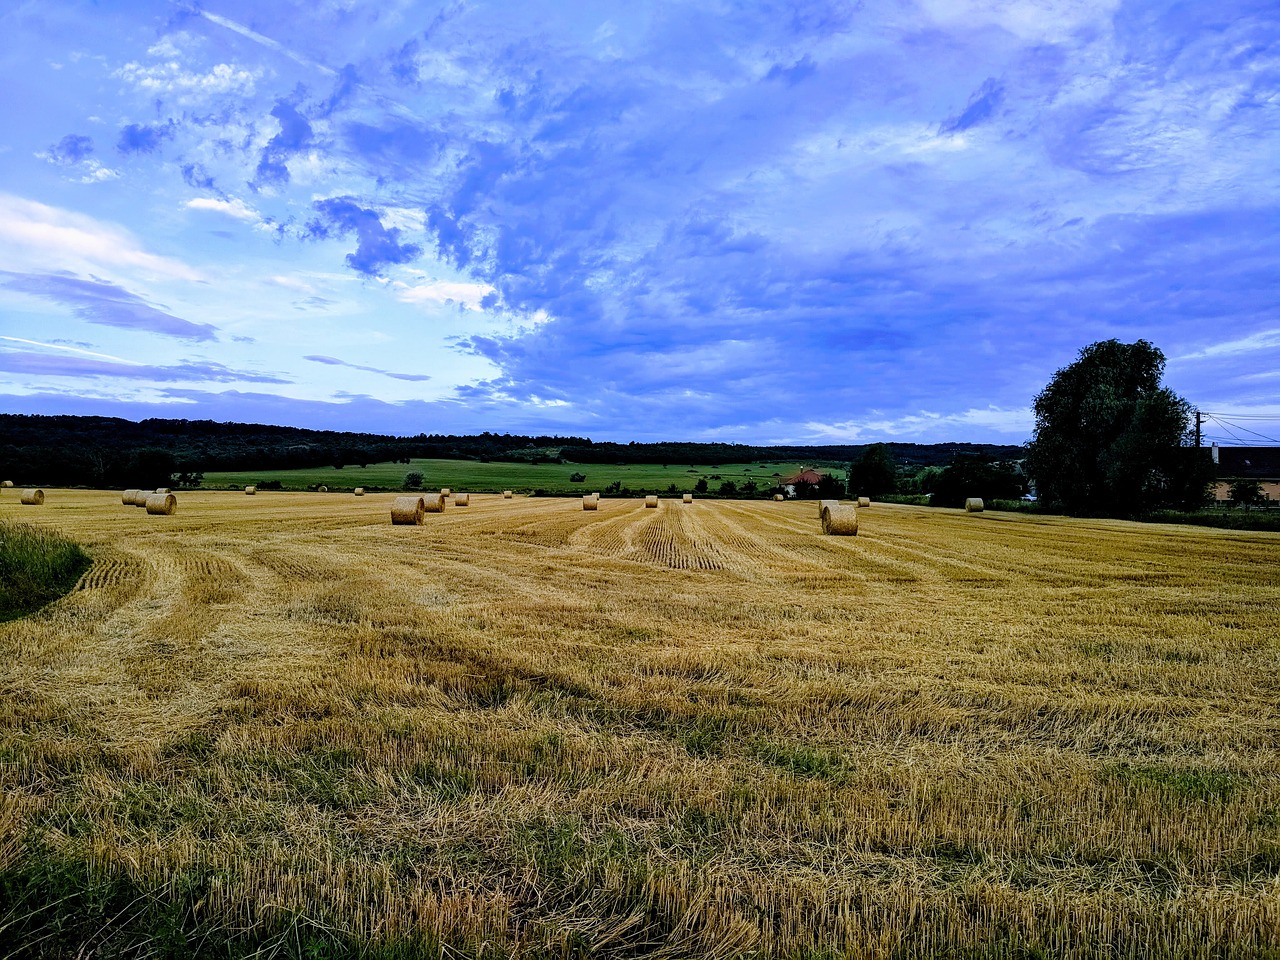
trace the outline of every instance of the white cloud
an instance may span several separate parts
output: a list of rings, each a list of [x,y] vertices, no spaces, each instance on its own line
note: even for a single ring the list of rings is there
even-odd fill
[[[103,223],[85,215],[0,193],[0,260],[7,269],[47,272],[62,269],[83,273],[112,268],[126,268],[161,277],[193,281],[204,279],[200,272],[178,260],[153,254],[143,249],[136,238],[119,226]]]
[[[972,29],[989,25],[998,27],[1024,41],[1039,42],[1062,42],[1083,28],[1105,23],[1119,6],[1120,0],[920,0],[919,4],[923,11],[939,25],[953,29]]]
[[[480,301],[495,290],[487,284],[446,281],[434,281],[417,285],[410,285],[396,280],[391,286],[396,290],[397,298],[403,302],[415,304],[433,303],[442,304],[450,302],[458,303],[470,310],[480,310]]]
[[[1260,350],[1280,347],[1280,328],[1258,332],[1242,338],[1220,342],[1193,352],[1181,354],[1170,358],[1171,363],[1195,360],[1214,359],[1222,357],[1253,354]]]
[[[125,364],[140,365],[139,362],[107,354],[71,346],[16,337],[0,335],[0,340],[6,341],[53,350],[64,351]]]
[[[250,95],[255,89],[256,76],[253,72],[224,63],[216,65],[206,74],[187,72],[177,60],[171,60],[152,66],[146,66],[132,61],[116,72],[119,77],[150,94],[166,93],[175,95],[183,102],[197,101],[208,96],[227,94]]]
[[[940,414],[927,411],[895,418],[877,418],[875,414],[861,419],[830,423],[810,421],[803,424],[810,440],[834,440],[848,442],[877,437],[902,438],[939,435],[939,429],[970,427],[977,427],[1025,437],[1030,435],[1034,427],[1034,414],[1029,408],[1013,409],[989,407],[972,409],[950,414]]]
[[[246,222],[256,222],[260,219],[258,213],[238,198],[227,200],[215,198],[196,198],[188,201],[185,205],[188,209],[219,213]]]

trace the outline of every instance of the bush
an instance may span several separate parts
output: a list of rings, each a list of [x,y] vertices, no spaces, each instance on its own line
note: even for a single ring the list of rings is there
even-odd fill
[[[406,474],[404,481],[404,486],[406,489],[413,490],[421,489],[424,481],[424,477],[422,473],[417,471],[413,471]]]
[[[585,474],[579,472],[575,472],[569,476],[569,481],[573,483],[584,483],[587,479]]]
[[[34,611],[70,591],[91,562],[79,545],[56,534],[25,524],[0,521],[0,621],[11,620]]]

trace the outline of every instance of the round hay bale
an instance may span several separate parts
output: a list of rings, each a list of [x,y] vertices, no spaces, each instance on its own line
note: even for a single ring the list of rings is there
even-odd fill
[[[172,515],[176,512],[177,502],[176,497],[171,493],[155,493],[147,496],[145,502],[146,513],[150,515]]]
[[[161,487],[155,489],[154,494],[168,494],[172,492],[171,488],[167,487]]]
[[[452,496],[454,506],[463,507],[469,506],[469,493],[459,493]]]
[[[593,511],[597,510],[599,501],[591,495],[584,495],[582,498],[582,509],[585,511]]]
[[[658,505],[658,497],[655,495],[647,495],[645,498],[645,508],[656,508]]]
[[[971,513],[984,511],[984,502],[981,498],[971,497],[966,499],[964,507],[965,511]]]
[[[121,501],[123,505],[134,505],[134,499],[139,491],[135,489],[127,489],[122,494]]]
[[[784,500],[784,496],[781,494],[775,494],[772,499],[776,502],[780,502]]]
[[[449,498],[453,495],[452,494],[451,488],[441,488],[440,493],[442,497]]]
[[[22,493],[20,499],[21,504],[28,505],[43,505],[45,500],[45,495],[42,489],[25,489]]]
[[[846,536],[856,536],[858,531],[857,509],[853,504],[845,505],[838,504],[824,509],[821,516],[823,533],[827,535]]]
[[[594,492],[590,494],[594,499],[599,500],[601,497],[601,493],[597,491],[598,492]]]
[[[509,490],[504,490],[502,494],[504,499],[513,499],[513,491]]]
[[[362,497],[366,494],[363,487],[358,487],[353,489],[353,495],[358,497]]]
[[[319,485],[317,488],[317,492],[322,493],[327,493],[329,488],[325,485]]]
[[[425,511],[429,513],[440,513],[444,511],[445,503],[445,499],[443,495],[439,493],[431,493],[424,495],[423,499],[425,506]]]
[[[870,498],[865,496],[858,496],[856,505],[862,508],[869,507],[871,504]]]
[[[142,490],[134,490],[127,492],[131,495],[128,501],[129,505],[137,507],[145,507],[147,498],[149,495],[148,491]]]
[[[684,493],[682,497],[682,503],[688,504],[693,502],[693,495],[690,493]]]
[[[13,481],[9,480],[4,481],[0,482],[0,488],[12,488],[14,485]]]
[[[393,525],[422,525],[426,508],[424,498],[420,496],[402,496],[395,498],[391,507],[391,520]]]
[[[244,493],[247,495],[256,495],[257,491],[256,485],[249,485],[244,488]]]
[[[823,499],[819,501],[819,508],[818,515],[820,519],[827,508],[837,506],[839,505],[839,501],[834,499]]]

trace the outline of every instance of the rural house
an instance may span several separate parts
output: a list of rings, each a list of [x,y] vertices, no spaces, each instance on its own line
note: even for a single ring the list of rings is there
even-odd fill
[[[1220,502],[1231,500],[1230,488],[1233,481],[1239,479],[1259,480],[1264,497],[1273,503],[1280,504],[1280,447],[1220,447],[1215,443],[1211,448],[1215,469],[1214,499]]]

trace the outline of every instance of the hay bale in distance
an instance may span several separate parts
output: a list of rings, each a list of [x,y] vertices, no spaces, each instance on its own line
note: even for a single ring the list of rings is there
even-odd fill
[[[591,495],[589,494],[582,497],[582,509],[585,511],[593,511],[597,510],[599,501]]]
[[[440,493],[442,497],[449,498],[453,495],[452,494],[451,488],[441,488]]]
[[[154,494],[169,494],[173,491],[168,487],[161,487],[155,489]]]
[[[353,489],[353,495],[358,497],[362,497],[366,494],[363,487],[358,487]]]
[[[784,496],[781,494],[775,494],[772,499],[776,502],[780,502],[784,500]]]
[[[845,505],[837,504],[832,507],[827,507],[821,512],[822,526],[824,535],[849,536],[856,536],[858,531],[857,508],[851,504]]]
[[[509,490],[504,490],[502,494],[504,499],[513,499],[513,491]]]
[[[455,506],[462,507],[469,506],[469,493],[461,493],[452,495],[452,499]]]
[[[393,525],[422,525],[426,508],[424,498],[420,496],[402,496],[394,499],[391,509],[391,520]]]
[[[0,482],[0,488],[12,488],[14,485],[13,481],[9,480],[4,481]]]
[[[865,496],[859,496],[857,499],[857,506],[862,508],[869,507],[871,504],[870,498]]]
[[[444,496],[440,493],[425,494],[423,498],[426,513],[440,513],[444,511],[445,503]]]
[[[837,506],[839,505],[839,501],[834,499],[823,499],[819,501],[819,508],[818,515],[820,519],[827,508]]]
[[[645,498],[645,508],[656,508],[658,505],[658,497],[655,495],[647,495]]]
[[[177,498],[171,493],[156,493],[146,496],[144,504],[147,515],[172,515],[176,512]]]
[[[45,495],[42,489],[25,489],[22,493],[20,499],[21,504],[28,505],[43,505],[45,500]]]
[[[688,504],[693,502],[693,495],[690,493],[684,493],[682,497],[682,503]]]
[[[134,505],[134,499],[138,493],[138,489],[130,489],[123,491],[121,501],[123,505]]]
[[[256,485],[249,485],[244,488],[244,493],[247,495],[256,495],[257,491]]]
[[[317,492],[322,493],[327,493],[329,488],[325,485],[319,485],[317,488]]]
[[[984,512],[984,502],[981,498],[971,497],[966,499],[964,507],[966,512]]]
[[[125,492],[128,499],[123,502],[135,507],[145,507],[147,498],[149,495],[149,491],[134,489]]]

